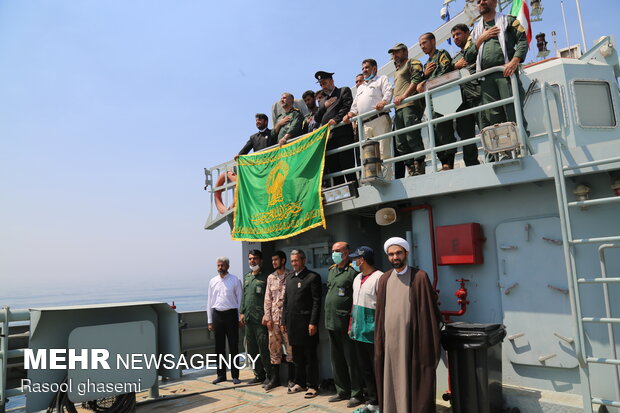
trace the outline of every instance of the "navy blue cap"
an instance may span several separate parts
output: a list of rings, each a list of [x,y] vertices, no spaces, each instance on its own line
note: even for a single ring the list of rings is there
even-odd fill
[[[353,259],[355,258],[374,259],[374,253],[373,249],[367,246],[362,246],[357,248],[354,252],[349,254],[349,257]]]
[[[329,79],[333,79],[334,72],[318,71],[315,73],[315,77],[317,80],[317,84],[320,80]]]

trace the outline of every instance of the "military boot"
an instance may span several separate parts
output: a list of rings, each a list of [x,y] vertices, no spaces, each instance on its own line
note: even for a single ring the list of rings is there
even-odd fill
[[[269,391],[279,386],[280,386],[280,374],[279,369],[280,365],[276,365],[272,364],[271,367],[271,378],[268,384],[264,387],[265,391]]]

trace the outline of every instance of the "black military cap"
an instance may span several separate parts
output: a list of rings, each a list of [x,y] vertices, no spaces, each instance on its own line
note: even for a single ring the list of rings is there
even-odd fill
[[[323,71],[317,71],[315,74],[315,78],[319,81],[325,79],[332,79],[334,74],[334,73],[327,72]]]

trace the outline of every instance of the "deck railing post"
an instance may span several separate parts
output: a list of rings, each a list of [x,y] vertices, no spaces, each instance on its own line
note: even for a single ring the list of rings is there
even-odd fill
[[[3,317],[1,325],[0,346],[0,413],[5,412],[6,394],[7,372],[7,365],[8,359],[7,355],[8,351],[9,321],[9,306],[2,306],[2,313]]]
[[[434,127],[431,121],[433,118],[432,114],[431,101],[431,93],[426,90],[424,100],[425,98],[425,113],[427,120],[426,119],[428,130],[429,142],[432,168],[432,172],[436,172],[437,170],[436,160],[435,141]]]

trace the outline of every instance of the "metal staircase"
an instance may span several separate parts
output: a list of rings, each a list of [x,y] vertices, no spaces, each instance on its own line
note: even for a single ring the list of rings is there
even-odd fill
[[[612,309],[609,293],[609,284],[620,284],[620,273],[611,277],[607,277],[607,267],[605,259],[605,250],[612,248],[620,248],[620,236],[615,236],[584,238],[574,238],[571,226],[571,209],[609,204],[620,202],[620,196],[569,202],[567,196],[565,180],[568,173],[592,167],[620,162],[620,156],[568,166],[563,166],[562,150],[563,140],[565,133],[562,127],[562,139],[558,139],[553,131],[549,107],[547,99],[549,91],[554,94],[556,101],[560,101],[559,91],[553,89],[545,81],[541,88],[543,98],[546,102],[544,106],[544,119],[546,128],[551,144],[557,200],[560,218],[564,252],[572,310],[575,320],[577,335],[575,342],[575,352],[579,361],[584,405],[584,412],[593,413],[593,404],[600,405],[599,412],[608,410],[601,406],[620,407],[620,360],[617,355],[613,324],[620,324],[620,318],[612,318]],[[592,389],[590,377],[590,367],[593,364],[611,365],[615,372],[616,400],[610,400],[592,396]],[[585,344],[586,335],[584,325],[593,323],[606,324],[608,333],[611,352],[611,357],[600,357],[587,354]],[[583,316],[582,311],[582,303],[580,295],[580,286],[585,284],[597,284],[602,285],[605,305],[605,317]],[[587,278],[577,273],[577,247],[589,244],[599,244],[599,259],[601,266],[601,276],[596,278]]]

